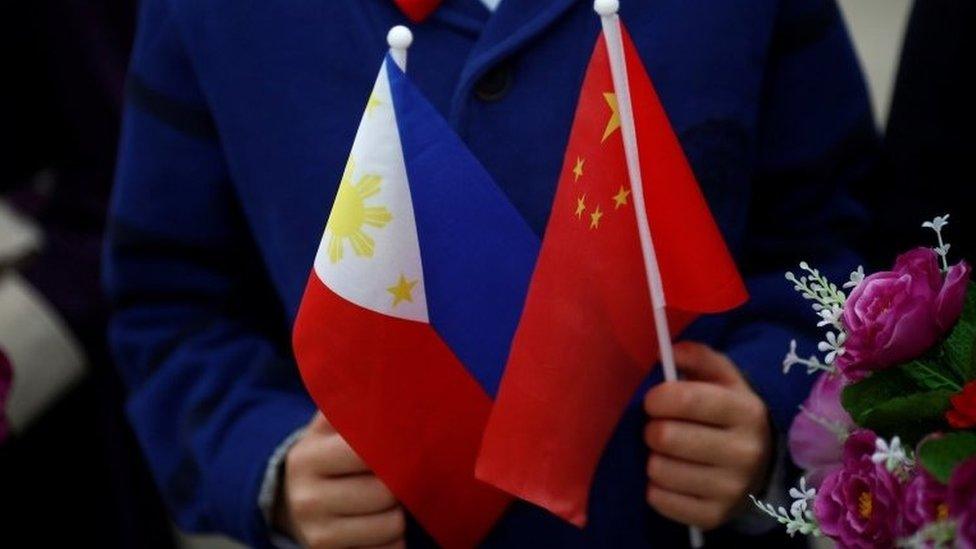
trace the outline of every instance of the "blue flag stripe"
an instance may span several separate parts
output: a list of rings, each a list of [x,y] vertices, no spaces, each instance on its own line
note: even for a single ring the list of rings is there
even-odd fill
[[[429,318],[434,328],[488,394],[494,397],[506,362],[512,338],[517,326],[540,245],[538,237],[449,125],[413,85],[389,56],[386,62],[414,210],[423,266]]]

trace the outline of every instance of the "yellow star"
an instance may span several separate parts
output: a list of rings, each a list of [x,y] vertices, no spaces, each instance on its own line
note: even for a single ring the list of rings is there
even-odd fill
[[[618,209],[619,207],[627,205],[627,202],[630,191],[621,186],[617,194],[613,198],[615,205],[615,209]]]
[[[620,128],[620,116],[618,110],[618,106],[616,94],[607,92],[603,94],[606,101],[611,110],[611,116],[606,125],[601,141],[603,142],[616,130]]]
[[[581,220],[582,215],[586,208],[585,201],[585,194],[577,198],[577,204],[575,214]]]
[[[365,108],[367,116],[371,115],[374,109],[379,106],[383,104],[375,95],[376,94],[371,94],[367,102],[366,108]]]
[[[412,295],[412,290],[418,282],[418,280],[408,281],[403,274],[401,274],[396,284],[386,289],[393,297],[393,301],[392,306],[395,307],[402,301],[413,302]]]
[[[594,211],[590,215],[591,220],[590,227],[591,229],[598,228],[600,220],[604,213],[600,210],[599,204]]]
[[[578,182],[579,178],[583,175],[583,166],[585,161],[586,160],[580,157],[577,157],[575,165],[573,169],[574,178],[574,182]]]

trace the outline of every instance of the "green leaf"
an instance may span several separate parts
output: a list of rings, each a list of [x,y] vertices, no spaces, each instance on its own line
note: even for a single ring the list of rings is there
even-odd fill
[[[958,322],[943,342],[940,349],[944,361],[962,380],[967,381],[976,379],[976,283],[970,283],[967,291],[966,300],[963,311]]]
[[[918,386],[927,390],[936,390],[943,389],[957,392],[962,389],[960,382],[956,379],[952,371],[946,369],[943,362],[929,354],[898,367],[902,371],[916,382]]]
[[[887,439],[898,435],[905,445],[912,447],[929,434],[946,428],[945,412],[950,406],[950,398],[955,392],[950,390],[937,390],[912,394],[887,400],[877,405],[863,415],[859,424],[864,427]]]
[[[842,404],[854,420],[860,425],[865,415],[877,406],[888,400],[920,392],[924,390],[915,379],[904,372],[902,368],[892,368],[876,372],[864,380],[846,386],[842,393]]]
[[[926,440],[920,447],[918,453],[919,459],[923,467],[931,474],[943,483],[947,483],[956,465],[968,458],[976,454],[976,433],[968,432],[955,432]]]

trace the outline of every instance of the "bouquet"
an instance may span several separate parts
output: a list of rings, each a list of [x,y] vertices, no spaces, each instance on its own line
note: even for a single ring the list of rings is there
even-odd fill
[[[800,263],[801,274],[788,273],[786,277],[812,306],[826,335],[817,347],[822,356],[800,357],[794,339],[783,363],[784,371],[800,365],[819,377],[790,427],[788,446],[793,460],[806,474],[789,493],[793,501],[789,509],[752,499],[761,510],[786,526],[787,532],[829,537],[841,547],[945,547],[976,548],[976,285],[970,284],[971,268],[964,260],[950,267],[947,258],[951,246],[943,241],[942,231],[949,219],[946,214],[922,225],[935,231],[937,247],[914,249],[898,257],[892,270],[865,275],[861,267],[839,288],[809,264]]]

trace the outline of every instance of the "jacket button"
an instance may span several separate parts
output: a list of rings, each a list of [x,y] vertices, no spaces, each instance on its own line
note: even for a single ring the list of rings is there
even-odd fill
[[[488,102],[498,101],[505,96],[511,85],[512,79],[512,73],[509,67],[504,65],[499,65],[491,69],[482,76],[475,85],[475,94],[480,100]]]

